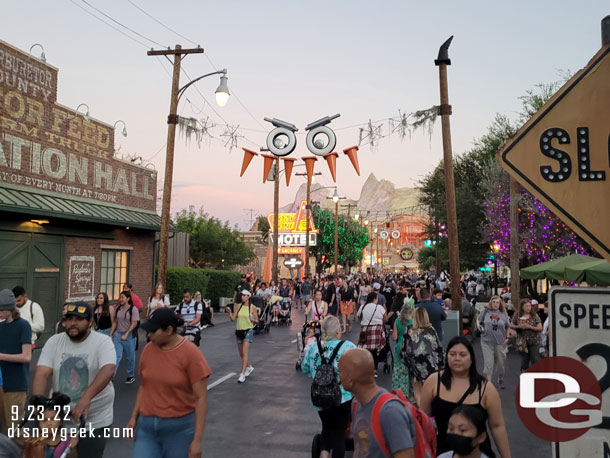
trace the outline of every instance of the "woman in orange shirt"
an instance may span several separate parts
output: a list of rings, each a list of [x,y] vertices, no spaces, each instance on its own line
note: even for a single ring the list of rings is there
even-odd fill
[[[176,329],[185,323],[170,308],[157,308],[142,326],[151,342],[145,346],[140,359],[139,372],[141,384],[138,390],[132,415],[127,427],[136,428],[135,437],[134,456],[152,458],[200,458],[202,453],[202,443],[206,413],[207,380],[211,372],[205,358],[194,344],[176,333]]]

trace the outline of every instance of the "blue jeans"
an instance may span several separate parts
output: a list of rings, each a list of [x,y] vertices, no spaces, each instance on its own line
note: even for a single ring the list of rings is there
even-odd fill
[[[133,458],[184,458],[188,456],[188,449],[194,437],[195,427],[195,416],[193,412],[185,416],[176,418],[163,418],[151,416],[139,416],[137,424],[133,454]]]
[[[97,332],[104,334],[108,336],[110,336],[110,334],[111,328],[106,328],[108,329],[98,330]]]
[[[134,377],[135,373],[135,361],[136,357],[135,353],[136,339],[130,335],[125,341],[121,340],[121,337],[124,333],[116,331],[113,340],[115,347],[117,359],[115,369],[115,376],[124,352],[127,363],[127,377]]]

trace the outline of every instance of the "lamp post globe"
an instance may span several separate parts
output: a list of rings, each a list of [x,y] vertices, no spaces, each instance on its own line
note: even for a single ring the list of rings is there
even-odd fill
[[[334,193],[332,197],[333,202],[336,203],[338,202],[340,198],[337,191],[337,188],[335,187]]]
[[[225,74],[220,77],[220,83],[218,87],[215,92],[216,100],[218,107],[224,107],[229,100],[230,94],[227,83],[228,78]]]

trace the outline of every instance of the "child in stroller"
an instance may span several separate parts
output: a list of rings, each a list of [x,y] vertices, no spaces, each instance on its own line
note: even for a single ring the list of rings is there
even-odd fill
[[[290,298],[284,298],[280,296],[272,296],[270,300],[272,306],[273,318],[272,322],[279,324],[287,325],[292,324],[291,315],[291,308],[292,302]]]
[[[300,371],[302,362],[307,351],[311,345],[315,344],[316,340],[320,337],[321,331],[321,324],[317,321],[305,322],[302,330],[297,335],[297,349],[300,354],[295,367],[296,371]]]

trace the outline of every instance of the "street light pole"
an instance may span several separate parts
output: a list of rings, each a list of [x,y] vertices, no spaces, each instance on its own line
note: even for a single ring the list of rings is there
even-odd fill
[[[182,49],[181,45],[176,45],[175,49],[159,50],[151,50],[146,53],[150,56],[174,55],[172,83],[170,102],[170,112],[167,119],[168,127],[164,184],[162,203],[160,236],[159,241],[159,252],[157,282],[166,285],[170,217],[175,143],[175,132],[178,121],[177,110],[179,99],[185,89],[200,79],[216,74],[226,74],[226,70],[213,72],[202,76],[190,82],[182,88],[179,87],[180,73],[182,56],[190,54],[203,53],[203,48]],[[217,103],[221,105],[219,94],[225,94],[222,105],[228,100],[229,93],[226,84],[226,76],[224,76],[217,91]]]
[[[459,251],[457,221],[456,200],[454,180],[454,172],[452,156],[450,117],[452,109],[449,103],[448,91],[447,66],[451,64],[448,54],[448,49],[454,37],[450,37],[441,47],[435,63],[439,68],[440,92],[440,103],[439,111],[442,121],[442,133],[444,160],[444,169],[446,200],[448,243],[449,247],[449,258],[451,281],[451,289],[452,309],[459,311],[460,332],[462,323],[461,308],[460,279]]]
[[[497,295],[498,293],[498,280],[497,269],[498,265],[497,258],[497,253],[495,253],[494,256],[494,295]]]
[[[309,277],[311,273],[311,269],[309,260],[310,258],[310,246],[309,239],[310,229],[311,207],[311,183],[309,179],[307,179],[306,196],[306,235],[305,258],[305,273],[306,277]],[[303,176],[307,177],[307,173],[296,173],[295,176]],[[318,176],[323,174],[320,172],[316,172],[313,176]]]
[[[273,272],[272,277],[276,287],[278,284],[278,279],[279,275],[278,262],[279,233],[279,189],[280,185],[279,168],[279,158],[276,158],[274,166],[274,174],[275,178],[274,183],[274,230],[273,257]]]
[[[335,275],[338,275],[338,218],[339,200],[336,200],[335,205],[335,219],[334,242],[334,267]]]

